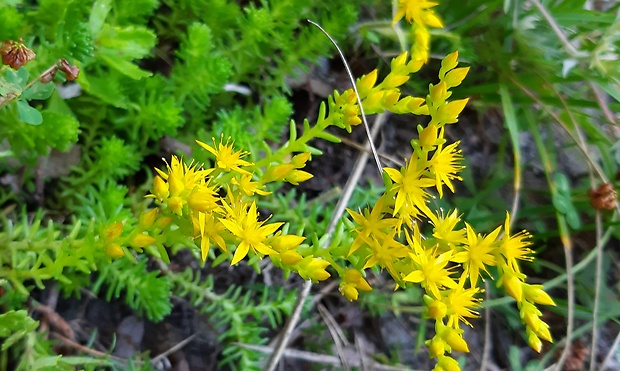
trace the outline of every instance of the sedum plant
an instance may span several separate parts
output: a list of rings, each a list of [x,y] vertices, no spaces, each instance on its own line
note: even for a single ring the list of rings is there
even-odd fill
[[[337,138],[325,131],[331,125],[349,130],[363,121],[355,90],[335,92],[321,108],[315,126],[304,121],[304,130],[299,137],[292,122],[289,140],[274,152],[267,147],[265,156],[254,162],[248,162],[249,152],[235,149],[232,138],[212,138],[212,144],[196,142],[212,156],[212,166],[204,166],[173,157],[164,170],[157,170],[152,192],[147,197],[154,198],[157,206],[141,216],[142,229],[128,245],[138,250],[149,247],[159,257],[167,259],[163,246],[191,237],[203,261],[210,257],[218,264],[228,259],[233,266],[248,257],[250,265],[267,256],[275,265],[315,283],[331,277],[330,268],[340,277],[340,292],[350,300],[357,300],[360,291],[373,290],[365,278],[365,270],[375,267],[387,270],[399,288],[419,284],[425,291],[426,315],[435,321],[435,335],[427,341],[431,356],[437,359],[436,371],[460,369],[451,351],[469,352],[461,326],[470,324],[468,319],[477,317],[481,304],[482,280],[490,275],[488,267],[497,267],[497,283],[517,301],[529,345],[540,353],[543,340],[552,341],[549,329],[536,305],[555,305],[541,286],[528,284],[519,266],[520,261],[532,261],[530,234],[526,230],[511,234],[509,213],[504,224],[488,234],[480,234],[467,223],[463,225],[458,211],[431,210],[430,202],[433,190],[442,198],[444,186],[452,191],[462,169],[459,142],[448,143],[444,135],[447,127],[456,122],[468,99],[450,100],[452,89],[461,83],[469,71],[468,67],[458,67],[458,53],[454,52],[443,60],[436,85],[431,83],[426,98],[401,96],[400,86],[422,67],[426,59],[409,59],[405,52],[392,60],[389,74],[378,84],[377,69],[357,80],[357,89],[365,114],[387,111],[399,114],[411,113],[430,116],[429,124],[418,127],[419,136],[411,141],[412,153],[402,168],[383,168],[385,191],[374,205],[361,212],[347,210],[352,219],[348,224],[354,239],[337,238],[325,249],[316,235],[311,241],[287,231],[282,222],[271,222],[259,213],[256,199],[270,195],[265,186],[272,182],[287,182],[295,185],[309,179],[312,175],[302,170],[313,154],[319,153],[307,143],[313,138],[322,138],[336,142]],[[114,245],[108,253],[115,258],[127,254],[127,247]],[[420,225],[426,220],[433,226],[431,235],[423,236]],[[408,19],[415,21],[416,10],[406,9],[408,2],[400,2]]]
[[[491,233],[481,234],[461,218],[458,210],[435,210],[430,200],[443,197],[445,188],[453,192],[464,167],[458,141],[449,143],[445,133],[456,122],[468,99],[451,100],[452,90],[463,82],[470,68],[458,66],[458,51],[443,58],[437,81],[431,84],[425,97],[407,96],[400,89],[429,59],[430,28],[443,28],[442,20],[433,12],[434,2],[399,0],[394,22],[404,18],[411,24],[414,47],[391,60],[389,73],[380,81],[377,69],[357,79],[356,88],[334,93],[321,105],[316,122],[303,121],[303,131],[298,133],[296,123],[291,120],[288,141],[276,148],[266,145],[249,151],[237,148],[237,133],[223,134],[208,141],[195,140],[209,162],[203,163],[173,155],[163,169],[157,169],[148,197],[155,205],[134,217],[118,198],[119,209],[94,215],[85,229],[79,220],[64,240],[51,223],[45,233],[39,231],[40,216],[30,230],[25,220],[23,229],[35,244],[29,246],[20,245],[11,224],[0,236],[13,249],[0,257],[13,270],[1,271],[0,282],[16,289],[24,299],[30,291],[22,282],[27,277],[42,288],[46,279],[55,279],[70,285],[71,279],[98,269],[100,273],[93,290],[98,293],[106,283],[108,300],[125,291],[127,304],[157,322],[170,312],[171,306],[164,296],[174,290],[198,305],[205,299],[212,301],[208,307],[235,308],[234,314],[217,311],[217,321],[234,323],[222,339],[252,341],[257,338],[242,333],[240,313],[258,318],[265,311],[274,326],[284,314],[289,314],[292,301],[277,293],[280,305],[267,305],[267,291],[256,309],[241,311],[250,298],[234,288],[222,295],[203,294],[213,288],[213,283],[189,272],[139,275],[146,270],[146,255],[169,264],[169,251],[189,247],[203,263],[236,265],[245,259],[258,271],[260,259],[269,258],[276,267],[317,283],[337,274],[341,294],[349,300],[358,300],[361,291],[373,290],[365,275],[372,269],[383,269],[393,278],[396,288],[421,287],[424,292],[425,315],[435,322],[435,333],[426,342],[438,370],[459,370],[452,351],[469,352],[462,330],[480,309],[483,278],[493,278],[517,302],[529,345],[540,353],[543,340],[552,341],[549,329],[536,305],[555,305],[540,285],[528,284],[519,264],[533,259],[529,232],[511,232],[510,215]],[[242,80],[253,76],[248,60],[270,48],[257,34],[259,48],[231,65],[232,57],[221,50],[213,35],[219,32],[201,23],[186,24],[183,15],[205,6],[201,1],[177,7],[168,20],[170,25],[187,26],[187,35],[181,42],[178,65],[169,78],[151,78],[146,85],[153,91],[181,90],[176,100],[158,98],[129,81],[125,92],[98,91],[96,71],[104,66],[110,69],[114,88],[122,79],[139,80],[150,75],[132,62],[148,54],[156,38],[146,26],[131,27],[121,11],[113,12],[109,1],[97,1],[102,7],[89,17],[89,29],[74,30],[86,44],[94,38],[103,46],[92,55],[83,57],[86,73],[81,82],[89,94],[124,112],[111,121],[128,137],[143,141],[174,132],[183,124],[180,107],[186,110],[192,127],[205,117],[212,98],[233,75]],[[304,166],[321,152],[309,143],[316,138],[339,143],[339,139],[327,130],[335,126],[350,132],[363,122],[363,115],[385,112],[428,116],[428,124],[418,126],[418,137],[411,140],[411,155],[400,168],[380,168],[385,188],[376,203],[362,210],[350,210],[329,245],[324,246],[325,237],[318,232],[308,235],[262,213],[258,203],[274,194],[282,183],[297,185],[313,177]],[[114,180],[136,170],[139,158],[110,156],[131,148],[113,134],[101,141],[99,157],[132,162],[124,166],[110,166],[108,172]],[[92,211],[107,192],[125,197],[124,192],[114,192],[114,185],[92,186],[100,172],[88,169],[71,181],[78,187],[89,186],[90,196],[81,201],[92,203]],[[244,19],[236,7],[222,0],[214,6],[218,14],[233,13],[243,25],[270,25],[264,13],[250,6]],[[163,105],[169,124],[165,130],[149,127],[150,110]],[[227,358],[239,361],[240,367],[257,367],[245,350]],[[268,95],[283,81],[284,75],[276,74],[260,88]],[[270,117],[268,106],[264,112],[232,113],[232,117]],[[284,15],[299,10],[291,4],[273,2]],[[278,59],[274,68],[288,69],[296,60]],[[134,37],[144,41],[134,50],[122,40]],[[135,95],[141,104],[132,107],[124,102],[125,95]],[[265,128],[260,140],[277,138],[273,128]],[[211,82],[185,79],[191,70]],[[154,4],[135,18],[141,21],[156,8]],[[199,56],[200,49],[216,50],[207,57]],[[288,111],[286,104],[275,103],[277,112]],[[134,118],[139,125],[128,129],[123,125]],[[422,233],[425,222],[432,226],[430,233]],[[249,148],[249,137],[238,139]],[[84,15],[83,8],[70,10]],[[496,278],[488,271],[495,266]],[[207,58],[209,69],[201,68]]]

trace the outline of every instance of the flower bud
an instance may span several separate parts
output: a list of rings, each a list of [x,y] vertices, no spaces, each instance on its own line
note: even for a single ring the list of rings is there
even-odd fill
[[[443,79],[447,72],[453,69],[457,66],[458,62],[458,51],[455,51],[447,56],[442,60],[441,67],[439,75],[440,79]]]
[[[400,93],[398,90],[394,89],[395,90],[386,91],[386,92],[383,97],[382,101],[383,105],[386,109],[388,109],[395,105],[400,97]]]
[[[154,225],[156,229],[164,229],[167,225],[171,223],[173,219],[170,217],[162,217],[158,219],[157,219]]]
[[[358,93],[363,100],[366,96],[370,93],[376,82],[378,73],[377,68],[368,74],[363,76],[358,80],[357,85]]]
[[[469,71],[470,67],[464,67],[462,68],[457,68],[452,70],[447,73],[443,80],[444,81],[445,81],[448,88],[454,87],[460,85],[466,76]]]
[[[305,279],[309,279],[313,281],[321,281],[325,280],[331,276],[325,269],[331,264],[327,261],[310,256],[305,258],[298,264],[299,268],[299,274]]]
[[[539,326],[536,330],[536,334],[541,338],[549,342],[553,342],[551,334],[549,330],[549,326],[541,320]]]
[[[305,167],[306,163],[309,159],[311,157],[311,153],[309,152],[303,152],[294,156],[291,160],[291,164],[293,164],[297,169]]]
[[[65,59],[61,59],[60,62],[59,70],[63,71],[65,74],[67,81],[73,81],[77,79],[79,75],[80,70],[79,67],[72,65]]]
[[[2,64],[7,65],[16,70],[20,68],[36,57],[36,54],[30,49],[23,44],[23,40],[20,38],[18,42],[12,41],[14,40],[3,41],[0,47],[0,53],[2,61]]]
[[[445,344],[444,340],[437,336],[435,336],[428,342],[427,343],[431,357],[438,357],[444,355],[445,351]]]
[[[154,179],[153,183],[153,193],[157,198],[161,200],[166,199],[169,195],[169,188],[168,183],[165,182],[160,176],[156,176]]]
[[[49,83],[49,82],[53,81],[57,71],[57,66],[55,66],[47,72],[41,77],[40,82],[43,84]]]
[[[446,304],[441,301],[437,300],[433,300],[430,304],[427,304],[427,313],[430,318],[435,318],[433,319],[439,320],[443,319],[447,314],[447,308]]]
[[[463,352],[470,352],[467,344],[463,337],[459,335],[455,329],[447,328],[442,337],[451,348],[456,351]]]
[[[438,127],[434,124],[430,124],[420,132],[419,137],[419,145],[423,148],[427,148],[436,145],[438,137]]]
[[[181,192],[185,189],[185,185],[183,181],[180,176],[176,172],[172,172],[169,177],[168,179],[168,183],[170,192],[171,195],[176,196],[180,195]]]
[[[357,290],[354,285],[350,284],[346,284],[342,286],[341,285],[340,290],[341,294],[346,297],[349,301],[353,301],[358,299],[359,294]]]
[[[151,228],[157,216],[159,209],[155,208],[142,213],[139,218],[139,227],[145,230],[147,230]]]
[[[207,212],[212,210],[218,207],[217,201],[217,197],[208,188],[199,186],[193,189],[189,196],[188,205],[192,210],[202,212]]]
[[[103,235],[104,239],[108,241],[112,241],[120,236],[123,230],[123,223],[121,222],[116,222],[106,227],[103,233]]]
[[[463,111],[469,99],[462,99],[460,100],[456,100],[448,103],[439,107],[438,112],[438,120],[443,123],[456,123],[458,119],[459,114]]]
[[[109,256],[116,259],[121,257],[125,254],[123,250],[119,244],[115,243],[109,243],[111,244],[107,244],[105,249],[105,253]]]
[[[542,285],[524,285],[524,294],[526,299],[542,305],[550,305],[554,306],[556,305],[552,298],[544,291]]]
[[[522,283],[516,275],[510,272],[505,272],[503,276],[503,284],[507,293],[514,298],[517,302],[521,302],[523,298],[522,291]]]
[[[528,343],[532,349],[533,349],[537,352],[540,353],[542,349],[542,342],[538,337],[533,331],[527,331],[528,333]]]
[[[405,66],[408,54],[409,53],[405,51],[395,58],[392,59],[391,64],[391,70],[393,71],[399,68],[400,67]]]
[[[434,104],[443,103],[448,97],[448,93],[446,85],[444,82],[440,82],[440,83],[436,85],[432,85],[429,89],[429,93],[430,99]]]
[[[150,236],[149,235],[140,233],[141,234],[138,234],[131,240],[130,245],[135,248],[142,248],[151,245],[157,241],[154,237]]]
[[[409,76],[407,75],[403,75],[389,74],[383,81],[380,86],[385,89],[391,89],[396,88],[402,85],[409,80]]]
[[[460,371],[460,367],[457,361],[454,359],[450,357],[446,356],[441,356],[443,357],[439,357],[437,366],[441,367],[443,370],[448,371]]]
[[[305,171],[301,170],[293,170],[286,178],[285,180],[294,185],[298,185],[300,183],[308,180],[312,178],[314,176],[313,175]]]
[[[288,250],[284,252],[279,254],[282,264],[291,266],[296,264],[304,258],[296,251],[294,250]]]

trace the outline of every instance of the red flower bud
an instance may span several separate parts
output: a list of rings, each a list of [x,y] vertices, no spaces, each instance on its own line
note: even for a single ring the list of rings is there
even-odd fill
[[[3,65],[7,65],[16,70],[20,68],[36,57],[36,54],[30,49],[23,44],[23,40],[21,38],[18,42],[12,41],[14,40],[3,41],[0,47],[0,53]]]
[[[79,75],[80,70],[79,67],[72,65],[65,59],[61,59],[59,69],[65,73],[67,81],[73,81],[77,79]]]

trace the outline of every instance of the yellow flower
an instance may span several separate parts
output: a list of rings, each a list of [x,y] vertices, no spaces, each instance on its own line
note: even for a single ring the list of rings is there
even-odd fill
[[[271,194],[271,192],[266,191],[262,190],[263,186],[260,182],[252,181],[252,174],[246,174],[242,175],[240,180],[233,178],[230,182],[238,186],[241,191],[245,194],[249,196],[253,196],[254,194],[258,194],[264,196]]]
[[[388,228],[395,227],[397,220],[394,218],[384,218],[384,206],[385,196],[381,196],[370,212],[369,208],[364,209],[363,214],[357,213],[349,209],[347,211],[358,226],[354,230],[358,235],[353,242],[347,256],[352,254],[365,242],[365,238],[372,236],[379,238],[387,234],[381,230]]]
[[[408,282],[421,283],[422,287],[433,297],[437,300],[441,298],[439,287],[457,288],[457,283],[449,276],[455,272],[452,268],[446,268],[452,256],[452,250],[436,256],[435,249],[422,250],[422,247],[415,247],[415,253],[410,253],[410,256],[416,267],[412,272],[405,276],[403,280]],[[408,235],[406,234],[408,242],[412,245],[416,245]]]
[[[528,240],[532,237],[528,232],[524,230],[512,236],[510,234],[510,216],[507,212],[504,227],[504,235],[499,250],[506,260],[510,269],[517,273],[520,273],[519,265],[516,259],[528,261],[532,261],[534,258],[530,255],[534,252],[528,247],[533,243]]]
[[[424,188],[433,186],[436,183],[431,179],[424,176],[425,167],[423,162],[419,161],[415,153],[407,162],[406,166],[399,171],[391,168],[386,168],[385,171],[395,184],[392,189],[397,191],[394,207],[394,216],[405,205],[414,206],[428,214],[431,213],[426,204],[426,198],[430,197]]]
[[[443,28],[443,24],[439,17],[434,12],[431,8],[435,7],[439,3],[425,0],[399,0],[398,9],[394,17],[393,22],[394,24],[404,17],[410,23],[415,23],[423,26],[427,26],[435,28]]]
[[[468,289],[464,289],[461,283],[457,288],[447,291],[443,300],[447,307],[448,321],[448,326],[452,326],[454,328],[458,328],[458,322],[460,321],[471,327],[473,327],[469,321],[465,318],[475,318],[479,317],[479,313],[473,309],[481,306],[481,299],[474,296],[478,293],[483,291],[477,287],[473,287]]]
[[[357,300],[359,294],[357,290],[367,291],[371,291],[372,289],[368,283],[363,277],[361,273],[356,269],[346,269],[344,275],[343,280],[340,285],[339,289],[342,294],[350,301]]]
[[[230,136],[225,144],[223,142],[223,135],[220,139],[219,145],[215,143],[215,138],[212,139],[214,145],[213,147],[196,139],[197,144],[208,151],[216,157],[216,166],[223,171],[235,171],[241,174],[249,174],[249,172],[239,167],[241,166],[250,166],[254,164],[241,159],[248,154],[248,152],[240,151],[234,152],[233,145],[235,143],[230,143],[231,139]]]
[[[220,198],[214,189],[203,185],[198,185],[191,191],[188,197],[188,207],[194,211],[201,212],[221,212],[221,208],[218,203]]]
[[[494,243],[500,231],[501,227],[499,227],[485,237],[476,234],[472,227],[466,223],[468,244],[463,246],[465,250],[456,254],[452,257],[452,261],[459,263],[463,263],[465,267],[465,274],[469,276],[471,287],[475,287],[478,279],[481,275],[481,270],[487,272],[486,266],[492,266],[496,265],[495,255],[493,255]]]
[[[234,254],[231,265],[235,265],[247,255],[251,248],[255,254],[269,255],[277,252],[265,244],[265,240],[279,228],[283,223],[276,223],[264,225],[265,221],[258,222],[258,215],[256,203],[254,201],[245,215],[239,220],[234,220],[220,219],[221,222],[227,229],[241,240]]]
[[[153,193],[146,196],[148,198],[154,198],[168,206],[170,210],[180,216],[183,215],[184,206],[187,204],[189,196],[195,187],[205,184],[205,178],[214,170],[210,169],[202,169],[196,164],[185,165],[178,157],[172,156],[170,164],[167,163],[167,171],[163,171],[159,169],[155,169],[159,175],[154,178]]]
[[[443,148],[441,146],[436,150],[429,162],[431,171],[435,176],[435,184],[440,197],[443,197],[442,185],[445,184],[454,193],[454,188],[451,181],[454,180],[462,180],[462,178],[456,174],[465,167],[459,164],[462,159],[461,151],[456,148],[460,142],[458,141]]]
[[[296,264],[304,258],[298,253],[296,249],[306,238],[302,236],[292,235],[282,235],[282,231],[278,231],[275,235],[268,240],[268,244],[278,253],[270,255],[271,260],[286,265],[291,266]]]
[[[464,229],[459,229],[455,230],[456,226],[460,221],[460,217],[458,215],[458,210],[454,209],[448,216],[444,216],[443,211],[437,211],[437,214],[430,214],[429,217],[431,223],[434,227],[433,232],[433,236],[443,243],[453,248],[457,245],[463,244],[467,242]]]
[[[323,259],[315,258],[311,255],[306,257],[298,263],[298,272],[301,277],[306,280],[312,280],[313,282],[322,281],[330,277],[330,275],[325,269],[331,264]]]
[[[226,229],[220,220],[217,219],[213,213],[198,212],[198,217],[192,216],[192,220],[194,224],[194,235],[199,234],[201,240],[200,248],[201,246],[201,258],[203,262],[207,259],[211,244],[213,242],[223,251],[227,251],[226,244],[222,236],[222,232]]]
[[[400,276],[394,267],[392,263],[409,255],[405,246],[399,242],[395,240],[396,228],[392,228],[389,234],[380,239],[374,236],[370,240],[366,239],[367,243],[372,251],[369,259],[364,266],[364,269],[372,267],[378,264],[381,268],[385,268],[395,278],[399,280]]]

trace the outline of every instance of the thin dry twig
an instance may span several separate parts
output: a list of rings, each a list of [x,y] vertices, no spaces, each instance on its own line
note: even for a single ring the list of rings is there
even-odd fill
[[[560,40],[569,54],[574,57],[578,55],[579,51],[571,44],[557,24],[551,15],[543,5],[537,0],[531,0],[536,7],[547,21],[556,35]]]
[[[604,114],[605,117],[611,124],[616,125],[616,118],[610,109],[608,104],[605,99],[603,93],[599,87],[591,81],[588,81],[588,84],[591,88],[598,104]]]
[[[50,324],[59,332],[65,337],[71,339],[75,339],[75,334],[69,323],[52,308],[45,305],[40,304],[33,308],[44,316],[48,324]]]
[[[563,369],[563,366],[571,350],[572,336],[574,329],[574,304],[575,300],[574,297],[574,275],[572,272],[573,262],[571,241],[569,240],[565,245],[563,240],[564,253],[566,265],[567,285],[567,303],[568,307],[567,314],[567,325],[565,341],[565,345],[560,358],[556,364],[555,370],[559,371]]]
[[[491,347],[491,308],[487,307],[484,314],[485,316],[484,341],[482,357],[480,364],[480,371],[486,371],[488,368],[488,361],[490,357]],[[488,281],[485,281],[485,301],[490,300],[490,294],[489,285]]]
[[[347,371],[351,370],[344,352],[344,347],[348,345],[346,338],[339,327],[337,323],[333,317],[324,305],[320,304],[317,307],[321,316],[327,327],[331,335],[336,348],[337,353],[341,363],[340,366],[343,370]]]
[[[603,224],[600,210],[597,209],[595,215],[596,235],[595,244],[597,252],[595,274],[595,289],[593,311],[593,323],[590,359],[590,371],[594,371],[596,364],[596,352],[598,340],[598,314],[600,303],[601,278],[603,251],[604,245],[600,243],[603,235]],[[576,139],[580,147],[587,148],[586,141],[570,108],[560,93],[552,86],[551,87],[559,99],[568,115],[573,125]],[[586,161],[589,171],[589,180],[591,189],[595,189],[596,185],[594,173],[594,167],[592,161]],[[561,362],[558,366],[562,366]]]
[[[338,357],[330,355],[319,354],[311,352],[291,349],[287,349],[283,351],[282,357],[297,359],[318,364],[331,365],[336,367],[340,365],[340,360]],[[403,365],[399,366],[393,366],[381,364],[371,359],[370,362],[369,369],[381,371],[421,371],[423,370],[411,369]],[[268,354],[272,353],[273,349],[271,347],[248,344],[237,343],[235,344],[244,348],[253,350]],[[361,360],[357,359],[351,359],[351,367],[360,367]]]
[[[603,253],[603,246],[597,243],[597,253],[595,275],[595,289],[593,311],[593,324],[591,345],[590,354],[590,371],[594,371],[596,363],[596,352],[598,341],[599,332],[598,329],[598,315],[600,304],[600,295],[602,279]],[[597,209],[595,213],[596,235],[596,242],[600,241],[602,237],[602,219],[600,210]]]
[[[181,349],[190,342],[197,336],[197,334],[193,334],[191,335],[172,347],[160,354],[155,357],[150,361],[151,365],[156,365],[159,361],[163,359],[169,355]]]
[[[110,354],[93,349],[89,348],[70,339],[56,332],[53,332],[49,334],[58,340],[64,344],[64,345],[77,350],[80,352],[88,354],[95,357],[104,358],[110,359],[124,364],[128,360],[121,358],[117,357]]]
[[[603,371],[605,370],[607,366],[611,361],[611,360],[616,353],[616,349],[620,343],[620,332],[616,337],[608,353],[604,359],[604,361],[602,362],[600,370]]]

